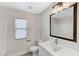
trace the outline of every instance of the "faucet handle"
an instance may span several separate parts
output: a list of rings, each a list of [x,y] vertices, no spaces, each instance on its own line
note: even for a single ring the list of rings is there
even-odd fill
[[[55,43],[58,44],[58,39],[55,39]]]

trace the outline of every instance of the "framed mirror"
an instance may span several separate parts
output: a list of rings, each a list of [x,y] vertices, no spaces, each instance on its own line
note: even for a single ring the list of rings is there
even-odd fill
[[[57,13],[53,14],[50,15],[50,36],[57,38],[58,38],[71,41],[76,42],[77,42],[77,3],[75,3],[75,4],[68,8]]]

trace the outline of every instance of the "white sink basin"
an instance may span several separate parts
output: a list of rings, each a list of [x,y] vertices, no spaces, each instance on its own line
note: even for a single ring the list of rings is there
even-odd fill
[[[51,41],[46,41],[49,43],[47,44],[51,46],[53,51],[56,52],[61,50],[62,49],[59,45],[58,47],[58,43],[57,45],[52,43]]]
[[[58,46],[52,49],[54,50],[52,51],[56,52],[60,51],[62,48]]]

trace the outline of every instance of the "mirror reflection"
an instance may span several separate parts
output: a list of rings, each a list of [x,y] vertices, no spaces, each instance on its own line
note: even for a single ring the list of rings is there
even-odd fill
[[[66,10],[63,11],[51,16],[51,26],[52,24],[51,29],[51,34],[58,36],[69,38],[73,39],[73,8],[73,7]]]

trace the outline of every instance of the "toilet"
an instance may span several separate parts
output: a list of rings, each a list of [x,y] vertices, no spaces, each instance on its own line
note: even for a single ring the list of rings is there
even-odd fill
[[[31,47],[30,50],[32,52],[33,56],[37,56],[38,54],[38,49],[39,51],[38,47],[38,43],[42,42],[43,41],[39,39],[36,41],[36,45]]]
[[[38,54],[38,46],[32,46],[30,49],[31,53],[32,51],[33,56],[37,56]]]

